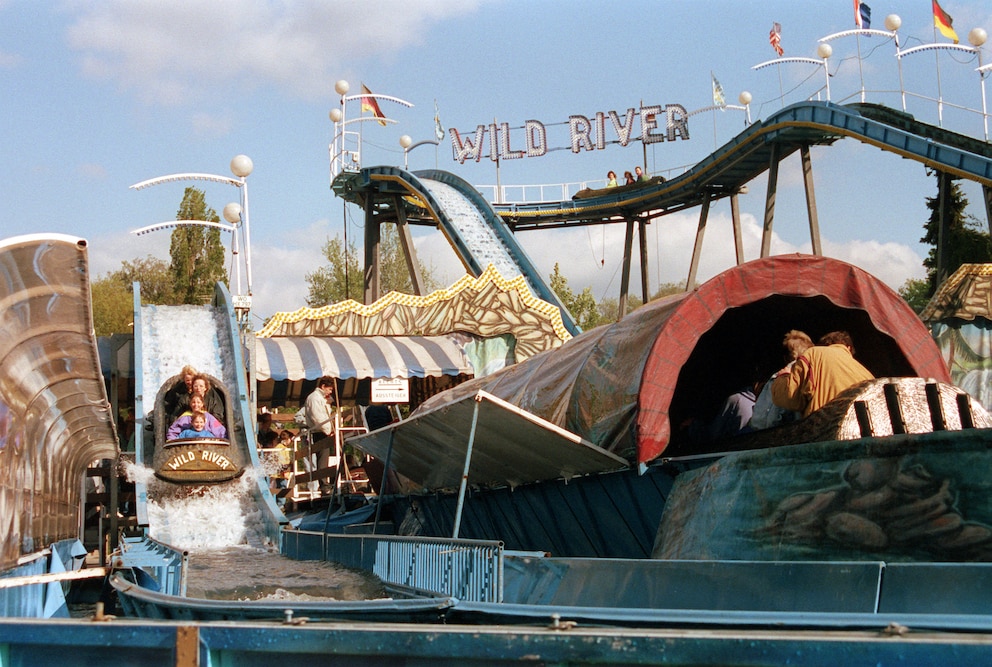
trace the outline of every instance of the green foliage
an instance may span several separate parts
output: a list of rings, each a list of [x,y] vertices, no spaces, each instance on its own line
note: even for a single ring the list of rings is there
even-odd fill
[[[899,295],[904,299],[917,314],[920,314],[927,304],[932,296],[932,291],[930,286],[930,282],[926,279],[908,279],[898,290]]]
[[[177,304],[169,263],[149,255],[145,258],[122,262],[121,269],[112,274],[116,279],[126,286],[130,294],[134,282],[140,282],[141,302],[147,304],[172,305]]]
[[[685,292],[685,282],[678,283],[662,283],[651,298],[653,300]]]
[[[346,256],[344,243],[340,238],[328,239],[322,250],[328,263],[305,276],[308,285],[307,306],[318,307],[350,298],[362,302],[364,294],[363,268],[364,258],[353,244],[349,244]],[[383,294],[396,291],[409,294],[413,293],[412,283],[395,225],[382,225],[380,243],[380,289]],[[440,282],[435,278],[433,268],[427,268],[418,260],[424,290],[428,292],[440,288]]]
[[[590,287],[586,287],[580,294],[576,295],[568,285],[567,280],[562,274],[557,262],[550,277],[550,286],[581,329],[586,331],[614,318],[603,319]]]
[[[170,267],[174,292],[179,303],[203,305],[212,299],[215,282],[228,282],[224,264],[225,253],[220,238],[220,230],[199,225],[184,225],[176,228],[172,233],[170,251],[171,262]],[[207,206],[204,193],[195,187],[187,187],[176,217],[177,220],[192,220],[212,222],[220,221],[215,210]]]
[[[307,305],[311,307],[319,307],[351,298],[361,302],[363,290],[363,277],[357,251],[354,244],[349,244],[346,262],[344,244],[340,238],[327,240],[322,251],[329,264],[317,268],[314,272],[306,274],[305,279],[308,285]],[[346,285],[346,265],[347,267],[347,290]]]
[[[964,213],[968,203],[958,183],[953,183],[948,195],[947,209],[948,223],[945,242],[946,254],[944,261],[948,276],[965,263],[984,263],[992,261],[992,242],[987,231],[975,217]],[[932,246],[922,264],[927,268],[928,297],[935,293],[939,277],[937,277],[940,203],[939,195],[925,200],[932,214],[924,227],[925,233],[920,241]]]
[[[94,329],[97,336],[107,336],[117,333],[133,333],[133,298],[129,289],[111,274],[107,275],[91,282],[91,300]]]
[[[140,283],[142,303],[153,304],[176,304],[172,286],[172,279],[167,262],[149,255],[145,258],[122,262],[121,268],[91,282],[91,292],[94,327],[97,336],[105,336],[117,333],[132,333],[133,309],[133,285],[136,281]]]

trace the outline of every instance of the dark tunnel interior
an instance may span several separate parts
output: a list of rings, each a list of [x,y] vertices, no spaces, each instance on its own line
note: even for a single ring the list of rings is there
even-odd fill
[[[916,375],[909,362],[892,337],[877,331],[864,310],[838,307],[823,296],[803,297],[775,295],[747,305],[727,310],[712,328],[702,335],[681,371],[669,411],[672,437],[668,453],[677,454],[685,438],[679,427],[689,420],[711,420],[727,396],[756,381],[765,381],[785,364],[782,342],[784,336],[791,328],[805,331],[815,342],[823,335],[834,330],[847,330],[854,341],[855,357],[877,377],[892,377]]]

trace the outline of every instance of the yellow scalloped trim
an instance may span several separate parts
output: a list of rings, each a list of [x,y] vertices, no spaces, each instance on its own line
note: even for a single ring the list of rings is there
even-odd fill
[[[351,299],[317,308],[303,307],[295,311],[276,313],[256,336],[262,338],[275,336],[283,325],[308,320],[317,320],[347,313],[353,313],[362,317],[372,317],[395,303],[414,308],[423,308],[445,300],[449,300],[466,290],[481,291],[491,283],[504,292],[516,291],[527,308],[548,318],[556,335],[564,342],[570,339],[571,335],[565,327],[558,307],[533,295],[522,274],[511,280],[505,279],[491,263],[477,279],[467,274],[447,288],[442,288],[422,297],[393,291],[369,305],[361,304]]]

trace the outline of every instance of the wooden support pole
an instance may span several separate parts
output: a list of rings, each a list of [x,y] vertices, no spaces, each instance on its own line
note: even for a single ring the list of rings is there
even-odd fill
[[[693,249],[689,272],[686,284],[686,291],[692,290],[696,282],[698,267],[705,230],[708,218],[708,214],[711,199],[709,193],[706,193],[701,207],[696,237]]]
[[[986,185],[982,187],[987,219],[987,226],[988,226],[990,235],[992,235],[992,187]]]
[[[775,204],[776,199],[780,149],[777,144],[773,144],[771,149],[769,163],[765,210],[762,234],[761,249],[760,257],[764,258],[769,256]]]
[[[621,281],[621,287],[618,308],[617,321],[623,318],[626,313],[629,288],[632,253],[632,248],[634,229],[634,219],[629,217],[625,217],[626,225],[623,263]]]
[[[744,262],[744,258],[741,227],[740,208],[739,206],[738,193],[735,192],[730,198],[732,220],[735,249],[736,264],[740,265]]]
[[[800,149],[808,215],[812,250],[812,254],[818,256],[822,256],[822,251],[819,226],[818,221],[818,215],[816,203],[809,146],[805,145]]]
[[[647,234],[646,229],[647,221],[643,219],[638,219],[638,236],[640,256],[641,282],[642,290],[642,301],[645,305],[650,299],[648,280],[648,265]]]
[[[381,237],[380,222],[375,213],[373,194],[367,196],[365,203],[365,256],[364,279],[364,299],[363,303],[367,305],[372,303],[380,297],[380,247]]]
[[[950,192],[952,185],[952,179],[949,173],[938,172],[938,218],[936,286],[939,287],[947,278],[949,273],[947,263],[948,259],[947,246],[949,239],[950,208],[949,204]]]
[[[403,197],[398,195],[393,198],[397,216],[397,230],[411,280],[414,295],[423,295],[423,282],[415,249],[407,220]]]

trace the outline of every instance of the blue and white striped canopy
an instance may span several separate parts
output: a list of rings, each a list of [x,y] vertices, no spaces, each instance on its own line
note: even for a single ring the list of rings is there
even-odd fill
[[[380,336],[356,337],[277,337],[256,339],[256,375],[258,380],[313,380],[325,375],[341,379],[354,378],[403,378],[466,374],[473,375],[474,371],[462,348],[450,338],[439,336],[430,337],[408,336]]]

